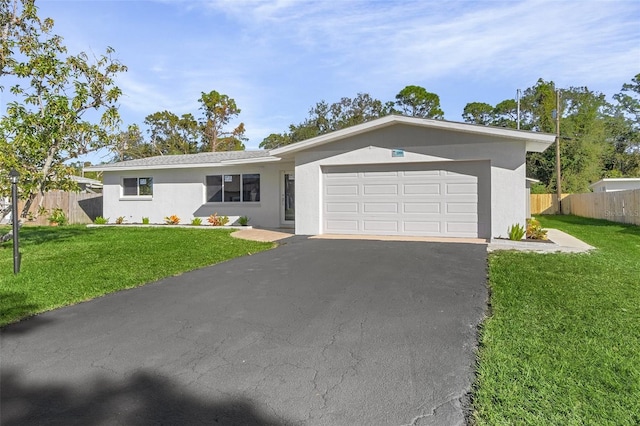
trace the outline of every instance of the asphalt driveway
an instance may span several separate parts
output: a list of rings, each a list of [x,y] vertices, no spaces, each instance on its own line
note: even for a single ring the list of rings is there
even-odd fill
[[[293,237],[274,250],[244,257],[78,305],[50,312],[1,330],[0,422],[3,426],[32,424],[87,425],[212,425],[447,425],[464,423],[463,408],[472,381],[477,327],[486,310],[486,245],[443,243],[336,240],[321,240]]]

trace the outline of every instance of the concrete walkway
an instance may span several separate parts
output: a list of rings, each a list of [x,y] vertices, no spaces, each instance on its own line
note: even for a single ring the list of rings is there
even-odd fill
[[[500,250],[512,250],[543,253],[552,253],[556,252],[573,253],[587,252],[595,248],[562,231],[555,229],[548,229],[548,241],[514,241],[503,239],[495,239],[488,240],[476,238],[453,238],[431,237],[401,236],[348,235],[323,234],[309,237],[311,239],[342,240],[361,240],[384,241],[446,243],[486,244],[489,252]],[[279,229],[275,230],[251,228],[240,230],[230,235],[236,238],[265,242],[277,242],[294,236],[294,229]]]
[[[562,231],[555,229],[547,229],[548,240],[544,241],[515,241],[499,239],[492,239],[488,245],[487,250],[490,252],[500,250],[514,250],[541,253],[554,253],[558,252],[567,253],[585,253],[596,248],[591,246],[580,240]]]
[[[252,229],[241,229],[231,234],[232,237],[248,240],[264,242],[276,242],[294,236],[294,230],[287,228],[275,230],[250,228]]]

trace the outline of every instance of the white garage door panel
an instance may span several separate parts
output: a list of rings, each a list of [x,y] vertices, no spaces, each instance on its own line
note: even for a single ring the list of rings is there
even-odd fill
[[[409,195],[416,194],[414,195],[429,194],[440,194],[440,184],[406,184],[403,186],[404,194]]]
[[[389,202],[390,203],[362,203],[362,209],[363,213],[394,213],[394,214],[398,212],[398,204]]]
[[[398,185],[380,184],[367,184],[369,183],[363,185],[363,195],[398,195]],[[395,176],[391,178],[396,178]]]
[[[338,195],[353,196],[358,195],[358,185],[327,185],[326,189],[327,195]]]
[[[364,220],[363,225],[364,231],[371,234],[376,234],[382,232],[386,233],[387,232],[398,233],[398,221],[390,221],[368,220]]]
[[[440,233],[440,222],[430,222],[426,221],[414,222],[410,222],[404,221],[404,228],[405,232],[410,233]]]
[[[359,224],[357,220],[327,220],[327,227],[333,230],[333,232],[339,233],[339,231],[358,231],[358,224]]]
[[[443,170],[409,170],[405,171],[391,170],[391,166],[376,166],[372,171],[359,171],[340,169],[329,169],[324,172],[323,211],[324,233],[353,234],[409,235],[468,237],[478,237],[477,194],[478,180],[477,176]]]
[[[430,202],[432,203],[408,202],[403,202],[403,213],[408,214],[440,213],[440,203]]]

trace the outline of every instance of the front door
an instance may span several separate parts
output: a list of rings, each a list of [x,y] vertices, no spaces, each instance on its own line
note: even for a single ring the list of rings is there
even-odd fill
[[[293,171],[285,171],[281,173],[281,223],[284,225],[293,225],[295,218],[295,176]]]

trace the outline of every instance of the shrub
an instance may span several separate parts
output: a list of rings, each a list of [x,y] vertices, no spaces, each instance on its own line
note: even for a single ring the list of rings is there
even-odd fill
[[[534,218],[530,218],[532,219],[527,219],[526,238],[530,239],[547,240],[547,230],[542,229],[540,222]]]
[[[191,225],[196,226],[200,226],[202,223],[202,219],[199,217],[194,217],[191,222]]]
[[[164,218],[165,224],[171,225],[175,225],[179,224],[181,219],[176,215],[172,215]]]
[[[60,226],[62,226],[66,224],[68,219],[67,218],[66,214],[64,212],[61,208],[55,208],[51,213],[48,218],[48,221],[52,224],[56,224]]]
[[[517,241],[522,239],[525,235],[526,232],[524,227],[519,224],[515,224],[508,228],[508,233],[510,241],[511,240]]]
[[[246,216],[242,216],[238,218],[238,223],[242,226],[247,226],[250,219],[250,218]]]
[[[218,216],[217,212],[212,215],[209,216],[207,220],[212,226],[222,226],[226,225],[229,221],[229,220],[228,216]]]
[[[149,217],[142,217],[142,224],[149,224],[150,222]]]
[[[116,224],[123,224],[125,221],[126,220],[124,216],[119,216],[115,221]]]
[[[95,218],[94,223],[97,224],[106,224],[109,222],[109,218],[105,218],[101,216],[99,216]]]

